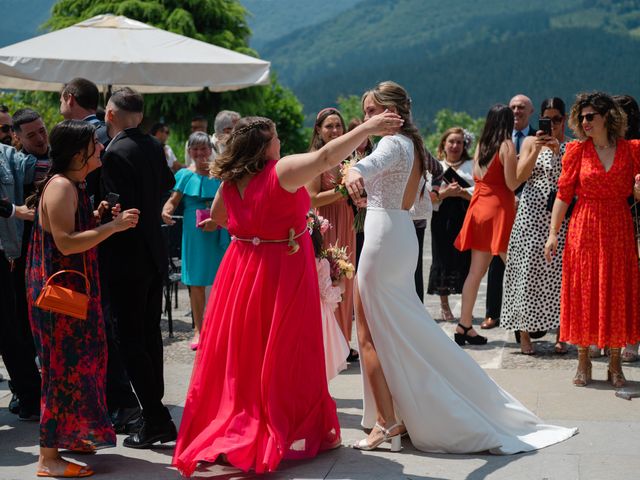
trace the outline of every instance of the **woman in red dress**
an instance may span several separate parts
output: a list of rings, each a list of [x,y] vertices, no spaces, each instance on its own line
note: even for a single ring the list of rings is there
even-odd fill
[[[637,140],[625,140],[626,114],[609,95],[600,92],[579,94],[572,108],[569,123],[579,140],[568,144],[562,163],[562,171],[558,184],[558,193],[554,203],[545,254],[548,261],[556,251],[560,226],[571,201],[578,197],[569,225],[564,253],[561,298],[560,340],[578,345],[578,368],[572,384],[585,387],[591,380],[591,364],[588,352],[588,345],[611,348],[607,378],[615,388],[625,386],[625,379],[621,367],[620,347],[640,341],[640,311],[638,306],[639,278],[633,227],[627,199],[632,193],[639,199],[640,191],[633,187],[635,174],[640,173],[640,145]]]
[[[335,192],[335,185],[340,182],[339,165],[316,177],[306,186],[311,198],[311,206],[318,209],[318,214],[329,221],[333,227],[323,236],[323,247],[327,248],[332,245],[346,246],[351,262],[355,264],[356,242],[355,232],[353,228],[354,212],[347,199],[339,192]],[[325,108],[318,113],[316,120],[309,150],[314,152],[346,132],[345,123],[341,114],[336,108]],[[351,341],[353,317],[353,293],[354,279],[345,279],[342,297],[335,314],[341,330],[347,341]],[[359,357],[358,351],[351,349],[347,361],[356,361]]]
[[[308,458],[340,444],[340,433],[335,404],[328,391],[325,368],[318,282],[313,248],[306,224],[310,201],[304,185],[348,156],[367,135],[395,133],[403,121],[396,114],[383,113],[314,152],[280,158],[280,143],[273,122],[262,117],[246,117],[237,122],[224,153],[216,159],[211,173],[224,181],[212,205],[212,219],[231,233],[232,241],[218,270],[205,315],[205,320],[179,433],[173,462],[184,475],[191,476],[199,462],[213,462],[222,454],[230,464],[247,471],[254,468],[257,473],[274,471],[283,458]]]
[[[461,347],[467,343],[477,345],[485,344],[487,339],[476,332],[472,325],[472,313],[481,280],[485,274],[493,257],[500,254],[504,262],[511,230],[515,217],[515,196],[513,192],[518,186],[516,175],[516,151],[511,138],[514,122],[513,112],[506,105],[496,104],[489,110],[484,128],[479,141],[474,160],[474,172],[475,188],[460,232],[453,245],[460,251],[471,250],[471,266],[463,286],[460,322],[457,325],[454,339]]]

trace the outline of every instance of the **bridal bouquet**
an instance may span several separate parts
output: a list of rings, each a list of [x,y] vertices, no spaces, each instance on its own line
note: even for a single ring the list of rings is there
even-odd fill
[[[332,282],[336,283],[346,277],[348,279],[352,279],[355,273],[355,267],[350,261],[346,246],[341,247],[331,246],[322,252],[321,258],[325,258],[328,260],[330,267],[330,274]]]
[[[342,196],[347,198],[350,205],[357,209],[354,215],[354,219],[352,227],[356,232],[362,232],[364,227],[364,223],[366,215],[366,207],[356,207],[350,197],[344,183],[347,174],[350,168],[356,164],[359,159],[358,155],[355,155],[341,163],[339,171],[339,179],[336,183],[334,191],[341,193]],[[366,197],[366,192],[362,195]]]

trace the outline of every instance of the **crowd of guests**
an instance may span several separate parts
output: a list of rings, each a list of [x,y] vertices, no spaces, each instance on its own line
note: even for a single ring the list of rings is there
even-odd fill
[[[640,181],[633,185],[640,163],[640,112],[634,98],[597,92],[580,94],[569,111],[561,98],[551,97],[541,103],[537,129],[531,122],[535,110],[531,99],[521,94],[491,108],[478,141],[460,126],[447,129],[441,136],[435,158],[425,148],[410,115],[411,102],[404,90],[386,84],[363,95],[365,121],[350,119],[348,126],[338,108],[326,108],[317,113],[308,154],[280,159],[276,127],[270,120],[225,110],[216,115],[212,136],[205,116],[194,116],[182,163],[167,143],[171,128],[161,121],[143,133],[143,96],[127,87],[115,91],[98,119],[99,90],[91,81],[77,77],[64,86],[60,96],[61,121],[49,134],[37,111],[0,109],[0,348],[14,394],[9,409],[23,420],[40,420],[39,475],[89,476],[92,470],[60,458],[60,449],[84,452],[115,445],[115,433],[128,434],[123,445],[137,449],[176,440],[178,434],[163,399],[162,294],[168,255],[161,229],[181,225],[181,282],[188,287],[195,330],[191,348],[199,351],[175,458],[179,470],[189,475],[209,445],[201,439],[222,435],[253,403],[267,383],[299,385],[322,372],[323,381],[297,393],[296,403],[271,392],[268,401],[289,413],[274,422],[287,431],[290,418],[320,404],[298,433],[311,444],[280,450],[260,424],[250,424],[248,437],[259,440],[261,460],[256,464],[255,445],[219,444],[216,449],[240,468],[272,471],[283,457],[309,456],[340,443],[339,428],[325,382],[363,354],[363,369],[379,414],[371,434],[355,447],[369,450],[407,431],[393,419],[393,384],[389,390],[372,334],[374,297],[363,297],[356,276],[333,285],[322,249],[343,246],[357,269],[367,236],[356,220],[367,214],[370,246],[380,207],[366,195],[364,182],[379,188],[376,158],[384,158],[390,143],[372,144],[372,134],[400,131],[410,146],[399,142],[393,155],[398,158],[411,149],[419,167],[396,172],[412,179],[398,209],[409,210],[419,254],[410,271],[417,296],[423,301],[422,245],[429,220],[432,258],[426,293],[439,296],[441,319],[456,322],[448,297],[462,293],[461,312],[453,339],[459,346],[485,344],[488,340],[474,329],[472,313],[482,278],[488,274],[486,316],[479,327],[513,330],[523,355],[536,354],[534,340],[556,329],[555,354],[567,353],[567,342],[578,346],[579,362],[573,385],[586,386],[591,380],[591,357],[609,354],[608,381],[616,388],[626,385],[620,362],[637,360],[640,331],[636,197],[640,199]],[[39,301],[52,283],[86,294],[88,301],[80,317],[41,307]],[[247,372],[245,400],[217,390],[229,373],[227,361]],[[309,245],[298,217],[310,207],[329,227]],[[263,355],[259,337],[244,334],[247,328],[288,332]],[[248,247],[260,245],[276,250],[287,245],[287,255],[258,262]],[[304,354],[286,373],[277,368],[295,353],[282,347],[304,343]],[[295,256],[300,246],[315,253],[314,280],[308,280],[307,257]],[[298,317],[321,317],[322,332],[295,323]],[[250,354],[235,363],[236,352],[205,347],[225,343]],[[249,285],[261,285],[270,299],[256,304]],[[371,252],[365,261],[363,281],[372,286],[371,267]],[[225,419],[203,401],[228,407]],[[289,238],[280,240],[279,229],[288,223]],[[358,322],[359,341],[352,339],[353,321]],[[324,369],[314,362],[317,356],[327,357]],[[207,321],[222,327],[218,330],[206,329]],[[567,125],[578,140],[567,137]]]

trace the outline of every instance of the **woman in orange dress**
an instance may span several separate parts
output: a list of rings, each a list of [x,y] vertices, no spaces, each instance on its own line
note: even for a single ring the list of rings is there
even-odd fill
[[[460,322],[457,326],[454,338],[460,347],[466,344],[479,345],[487,343],[487,338],[478,334],[472,327],[472,313],[481,280],[485,274],[493,257],[499,254],[505,262],[508,243],[515,216],[515,196],[513,192],[518,186],[516,175],[516,150],[511,138],[514,122],[513,114],[507,105],[497,104],[489,110],[474,158],[474,172],[475,188],[460,232],[453,245],[460,251],[471,250],[471,266],[463,286]]]
[[[323,245],[326,249],[329,245],[346,246],[351,262],[355,264],[356,239],[355,232],[353,228],[354,212],[347,199],[339,192],[335,192],[335,187],[340,181],[340,165],[320,175],[307,185],[307,189],[310,195],[312,208],[318,208],[318,214],[329,221],[333,228],[326,232],[323,239]],[[315,151],[346,132],[345,122],[339,110],[332,108],[326,108],[318,112],[311,141],[309,151]],[[344,290],[341,301],[335,313],[338,322],[347,342],[351,341],[353,314],[353,280],[345,279]],[[357,351],[351,348],[347,361],[356,361],[359,356]]]
[[[560,340],[578,345],[578,368],[572,384],[585,387],[591,380],[591,363],[588,351],[589,344],[610,348],[608,379],[615,388],[623,387],[626,381],[621,368],[621,347],[640,341],[639,277],[633,226],[627,199],[632,193],[640,199],[640,189],[634,186],[634,176],[640,172],[640,145],[637,140],[625,140],[626,114],[607,93],[595,92],[579,94],[571,110],[569,124],[579,140],[567,145],[552,213],[549,236],[544,249],[548,262],[557,249],[559,227],[573,198],[577,199],[568,228],[563,260],[563,271],[561,297]]]

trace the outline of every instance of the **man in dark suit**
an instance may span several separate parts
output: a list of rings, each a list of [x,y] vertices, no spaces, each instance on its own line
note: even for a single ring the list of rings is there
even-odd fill
[[[162,403],[164,392],[163,365],[163,347],[160,326],[163,277],[167,267],[167,254],[160,227],[162,199],[166,192],[174,186],[174,178],[166,163],[163,150],[158,142],[138,128],[143,116],[143,98],[138,92],[126,87],[114,92],[106,107],[105,117],[111,141],[104,154],[101,181],[103,198],[109,192],[118,193],[122,210],[136,208],[140,210],[140,219],[136,228],[111,237],[104,245],[109,268],[107,273],[112,303],[112,313],[117,323],[121,350],[129,377],[142,406],[143,421],[139,431],[124,439],[124,445],[133,448],[149,448],[155,443],[176,440],[176,430],[168,410]]]
[[[495,256],[489,266],[487,281],[486,308],[485,320],[481,324],[481,329],[490,329],[499,325],[502,305],[503,281],[505,265],[500,256]],[[514,128],[512,134],[512,139],[516,148],[517,155],[519,155],[521,146],[526,136],[535,136],[537,129],[530,125],[530,117],[534,112],[534,108],[530,98],[522,94],[517,94],[510,100],[509,105],[514,114]],[[522,185],[515,191],[518,196],[522,189]]]

